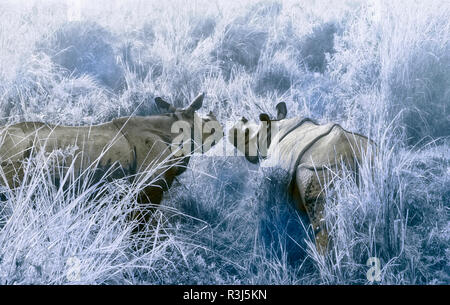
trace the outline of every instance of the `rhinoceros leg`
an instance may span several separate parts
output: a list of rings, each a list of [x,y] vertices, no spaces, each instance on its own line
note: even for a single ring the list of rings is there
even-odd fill
[[[154,205],[159,205],[163,197],[163,190],[162,186],[156,185],[152,185],[144,188],[138,195],[137,202],[142,205],[140,208],[132,212],[130,216],[129,216],[131,221],[136,221],[137,225],[132,232],[135,233],[142,232],[149,221],[155,209]]]
[[[164,175],[164,179],[161,179],[144,188],[138,195],[137,201],[145,207],[133,212],[130,219],[136,221],[138,224],[134,231],[135,233],[143,231],[146,225],[149,221],[155,209],[155,205],[159,205],[162,201],[164,192],[168,190],[172,184],[174,179],[177,172],[177,167],[171,167],[166,171]]]
[[[322,254],[326,253],[328,242],[328,234],[324,218],[324,198],[323,189],[325,184],[324,173],[306,168],[300,165],[297,170],[296,177],[296,183],[299,195],[301,201],[299,207],[301,210],[305,210],[309,218],[315,234],[315,241],[318,251]]]

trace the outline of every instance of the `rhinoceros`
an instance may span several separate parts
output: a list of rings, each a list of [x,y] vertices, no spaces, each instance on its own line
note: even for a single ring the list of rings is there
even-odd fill
[[[66,166],[73,165],[76,173],[80,173],[95,163],[96,170],[110,171],[110,177],[134,177],[131,179],[145,179],[150,180],[143,189],[138,198],[139,202],[157,204],[161,202],[164,191],[170,187],[175,177],[185,171],[190,155],[179,149],[174,141],[180,134],[181,128],[173,128],[182,121],[184,128],[183,133],[188,135],[190,141],[196,124],[218,123],[211,111],[206,117],[200,118],[196,112],[203,104],[204,94],[200,94],[186,109],[176,108],[158,96],[155,100],[155,104],[167,113],[161,115],[121,117],[103,124],[88,126],[66,126],[46,124],[41,122],[24,122],[0,128],[0,183],[11,188],[15,188],[22,182],[24,175],[25,161],[38,153],[51,154],[58,150],[72,149],[72,153],[57,162],[61,165]],[[217,127],[209,132],[199,131],[202,144],[214,132],[219,132]]]
[[[286,119],[287,109],[285,102],[276,105],[277,118],[272,120],[266,112],[259,115],[260,123],[250,122],[244,117],[231,128],[228,135],[229,140],[246,158],[249,162],[258,163],[263,158],[262,167],[279,167],[288,172],[290,178],[287,189],[299,210],[307,214],[315,234],[315,242],[318,252],[324,254],[327,250],[329,240],[324,218],[325,187],[332,185],[332,178],[342,173],[343,165],[356,173],[369,146],[375,143],[367,137],[344,129],[339,124],[331,123],[320,125],[310,118],[295,117]]]

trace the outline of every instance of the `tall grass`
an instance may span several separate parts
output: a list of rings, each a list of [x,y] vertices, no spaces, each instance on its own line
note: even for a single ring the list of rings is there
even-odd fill
[[[101,1],[93,5],[84,0],[76,20],[68,18],[67,3],[54,1],[3,1],[0,6],[0,115],[3,124],[31,120],[77,125],[105,122],[119,116],[155,114],[159,112],[152,99],[160,95],[180,108],[201,90],[208,93],[203,111],[213,110],[222,123],[242,117],[257,119],[260,112],[274,113],[276,104],[284,100],[288,106],[288,116],[303,115],[325,122],[334,121],[353,131],[369,135],[378,145],[374,162],[363,162],[358,180],[349,174],[335,180],[334,187],[327,190],[326,218],[332,239],[330,252],[325,257],[317,254],[306,217],[292,207],[284,188],[285,174],[276,169],[260,169],[234,157],[193,156],[189,168],[165,195],[145,238],[129,235],[133,226],[125,216],[137,206],[135,196],[142,186],[121,179],[80,184],[74,175],[67,175],[66,189],[53,184],[49,162],[42,160],[28,167],[27,178],[15,191],[0,187],[4,198],[0,205],[0,282],[5,283],[68,283],[67,271],[72,267],[70,257],[81,259],[81,283],[266,283],[270,284],[367,283],[368,257],[380,257],[382,284],[449,283],[448,267],[449,149],[448,143],[450,59],[449,55],[450,5],[445,1],[325,1],[304,2],[292,1],[167,1],[123,1]]]

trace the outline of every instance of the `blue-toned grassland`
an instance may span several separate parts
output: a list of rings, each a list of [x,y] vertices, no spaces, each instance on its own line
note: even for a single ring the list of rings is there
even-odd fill
[[[332,240],[330,250],[325,257],[317,253],[307,217],[296,210],[285,191],[287,174],[277,169],[259,168],[235,156],[194,155],[188,167],[166,194],[143,236],[130,235],[132,228],[126,216],[137,206],[136,195],[142,186],[125,180],[84,183],[69,175],[64,188],[52,183],[52,168],[45,157],[39,155],[28,168],[22,186],[12,191],[0,186],[0,284],[47,283],[204,284],[367,284],[367,258],[377,256],[381,261],[381,284],[450,284],[450,145],[450,3],[444,0],[420,1],[293,1],[289,0],[207,1],[145,1],[141,0],[105,1],[94,2],[26,1],[0,1],[0,116],[2,125],[28,120],[75,125],[95,124],[126,115],[147,115],[159,113],[153,98],[159,95],[181,108],[200,92],[208,93],[201,113],[213,111],[222,124],[244,116],[255,120],[262,111],[275,115],[274,105],[286,101],[289,116],[302,115],[324,122],[336,122],[350,130],[368,135],[378,144],[375,161],[362,164],[358,181],[350,174],[336,180],[333,188],[326,191],[326,219]],[[73,261],[79,259],[78,277],[73,277]]]

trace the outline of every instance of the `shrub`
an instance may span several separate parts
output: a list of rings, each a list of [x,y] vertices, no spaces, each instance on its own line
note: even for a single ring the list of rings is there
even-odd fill
[[[334,44],[334,36],[338,31],[338,27],[333,21],[314,27],[312,33],[300,39],[298,43],[298,47],[300,51],[300,60],[302,61],[309,71],[324,73],[327,66],[327,54],[332,55],[335,53]]]
[[[47,53],[55,63],[66,69],[70,75],[81,76],[85,74],[92,76],[101,84],[108,87],[113,90],[119,90],[123,88],[124,84],[124,74],[123,70],[116,61],[116,55],[113,46],[113,36],[104,28],[94,22],[71,22],[64,24],[49,39],[49,40],[39,44],[39,49]]]
[[[163,68],[161,58],[153,52],[148,45],[143,42],[136,40],[129,42],[121,47],[121,58],[122,62],[127,70],[132,73],[138,79],[136,80],[144,81],[147,77],[153,80],[161,76]]]
[[[276,17],[279,15],[282,9],[282,5],[280,2],[267,0],[262,0],[264,1],[259,1],[249,6],[248,13],[242,18],[248,22],[256,20],[262,22],[267,20],[267,18]]]
[[[230,79],[234,71],[241,68],[248,72],[254,72],[257,66],[263,49],[266,43],[268,35],[267,31],[261,29],[255,25],[245,24],[236,21],[231,23],[226,27],[222,37],[211,54],[214,60],[216,60],[221,69],[223,74],[226,79]]]
[[[193,50],[201,41],[213,35],[216,28],[216,19],[210,16],[205,17],[201,16],[195,17],[197,18],[192,18],[190,23],[191,27],[188,34],[189,40],[188,47]]]
[[[441,45],[442,41],[429,40],[421,43],[421,45],[412,50],[409,50],[407,57],[400,59],[393,69],[389,82],[391,98],[394,105],[393,109],[405,109],[402,122],[406,129],[406,134],[408,138],[408,143],[412,145],[424,140],[427,142],[431,139],[450,136],[450,75],[449,71],[450,63],[450,39],[446,45]]]
[[[273,56],[263,60],[255,74],[255,79],[253,87],[254,92],[260,95],[275,91],[279,94],[283,94],[289,90],[297,73],[295,61],[289,53],[285,52],[276,52]]]
[[[386,85],[386,92],[391,100],[392,114],[398,113],[401,109],[405,109],[402,124],[406,129],[409,144],[415,144],[427,137],[435,138],[440,137],[448,137],[450,128],[450,75],[449,71],[450,63],[450,37],[446,34],[450,29],[449,19],[450,15],[448,10],[442,8],[442,4],[437,0],[429,5],[419,4],[406,7],[392,5],[389,10],[390,18],[390,23],[386,24],[384,30],[384,36],[390,43],[386,45],[388,52],[385,65]],[[402,8],[404,13],[399,13]]]
[[[9,102],[3,105],[4,115],[9,116],[9,121],[14,122],[26,120],[31,121],[41,121],[69,125],[91,124],[103,122],[117,115],[116,101],[91,77],[87,75],[77,76],[68,76],[57,66],[52,63],[47,56],[40,54],[23,63],[26,68],[16,76],[14,90],[7,91],[5,96]]]

